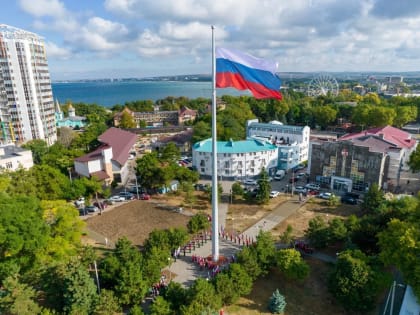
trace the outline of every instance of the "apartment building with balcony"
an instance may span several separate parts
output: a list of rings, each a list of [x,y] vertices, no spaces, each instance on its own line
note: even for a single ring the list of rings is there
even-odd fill
[[[55,119],[55,110],[45,47],[43,38],[33,33],[0,23],[0,143],[7,143],[14,142],[21,143],[36,139],[43,139],[49,144],[53,144],[57,139]]]
[[[259,138],[267,140],[278,147],[278,169],[286,170],[286,171],[308,160],[310,131],[310,127],[306,126],[300,126],[284,125],[277,121],[272,121],[268,123],[259,123],[257,119],[247,121],[247,137]]]

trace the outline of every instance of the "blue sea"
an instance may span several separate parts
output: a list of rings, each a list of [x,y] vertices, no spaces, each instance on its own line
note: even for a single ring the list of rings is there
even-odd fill
[[[93,82],[84,82],[52,83],[53,97],[61,103],[68,101],[75,102],[94,103],[102,106],[109,107],[118,104],[123,105],[126,101],[147,100],[154,100],[163,99],[169,96],[177,97],[184,96],[190,99],[201,97],[211,99],[211,82],[191,82],[169,81],[110,81],[106,82],[98,81]],[[217,96],[228,95],[250,95],[249,93],[237,91],[229,88],[230,89],[217,89]]]

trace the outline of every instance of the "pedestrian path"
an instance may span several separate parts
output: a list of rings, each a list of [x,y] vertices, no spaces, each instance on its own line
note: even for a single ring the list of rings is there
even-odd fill
[[[197,247],[189,253],[184,256],[179,256],[177,260],[173,262],[170,266],[166,268],[173,276],[169,280],[178,282],[187,288],[198,277],[206,278],[210,276],[207,269],[200,269],[199,265],[192,262],[192,255],[204,257],[211,255],[212,251],[212,241],[208,241],[200,247]],[[296,196],[279,205],[267,215],[242,233],[246,237],[255,240],[260,231],[270,231],[289,216],[297,211],[301,207],[303,203],[299,201],[297,196]],[[243,246],[227,239],[219,238],[219,255],[230,258]],[[219,206],[219,222],[220,226],[226,226],[226,219],[228,208],[228,204],[222,202]]]

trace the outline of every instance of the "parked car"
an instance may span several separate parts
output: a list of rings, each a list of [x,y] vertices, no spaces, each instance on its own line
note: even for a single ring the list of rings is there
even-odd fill
[[[352,194],[345,194],[345,195],[341,197],[341,202],[343,203],[355,205],[358,203],[358,197]]]
[[[320,190],[320,185],[318,184],[312,183],[308,183],[310,184],[306,184],[305,187],[306,188],[312,190]]]
[[[122,202],[126,200],[125,197],[118,195],[113,195],[115,196],[111,196],[108,200],[111,202]]]
[[[99,211],[99,208],[93,205],[88,205],[90,206],[87,206],[83,209],[87,212],[90,213],[94,213]]]
[[[134,199],[134,195],[132,193],[125,191],[123,191],[119,193],[119,196],[124,197],[125,200],[132,200]]]
[[[273,190],[273,191],[270,192],[269,197],[271,198],[275,198],[279,196],[280,192],[278,191]]]
[[[307,191],[307,189],[305,187],[301,186],[296,186],[294,189],[295,192],[298,193],[306,193]]]
[[[85,198],[83,197],[81,197],[74,202],[76,207],[81,208],[79,207],[83,207],[85,202]]]
[[[243,184],[248,185],[257,185],[257,181],[252,179],[245,179],[243,182]]]
[[[143,194],[139,195],[139,199],[142,200],[150,200],[150,198],[151,198],[149,194],[145,193],[141,193]]]
[[[330,198],[334,195],[330,192],[323,192],[319,194],[318,197],[326,200],[332,199]]]
[[[305,177],[307,175],[304,173],[299,173],[295,176],[300,179]]]
[[[195,190],[200,191],[205,191],[211,186],[207,184],[198,183],[194,185]]]

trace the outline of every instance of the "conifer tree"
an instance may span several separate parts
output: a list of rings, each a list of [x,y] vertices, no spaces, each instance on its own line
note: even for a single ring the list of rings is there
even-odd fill
[[[271,312],[275,314],[283,314],[286,304],[285,297],[279,293],[278,289],[276,289],[275,293],[274,291],[270,299],[268,307]]]

